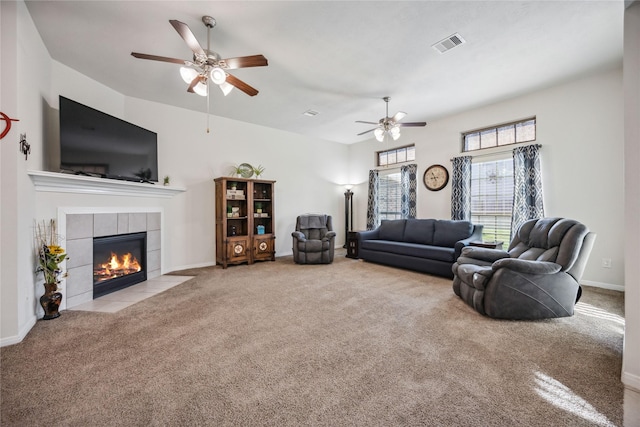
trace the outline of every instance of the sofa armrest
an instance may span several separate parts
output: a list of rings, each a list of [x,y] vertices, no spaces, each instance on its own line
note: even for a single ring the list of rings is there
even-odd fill
[[[359,243],[363,241],[364,240],[373,240],[378,238],[379,234],[379,229],[375,229],[373,230],[363,231],[357,232],[357,238]]]
[[[555,274],[561,271],[562,266],[552,262],[543,261],[525,260],[514,258],[496,260],[492,266],[494,271],[503,267],[518,273],[529,274]]]
[[[456,260],[459,257],[463,248],[469,246],[470,243],[474,241],[482,241],[483,225],[475,225],[472,234],[467,238],[456,242],[454,247],[455,251],[454,256]]]
[[[305,236],[302,232],[298,231],[294,231],[293,233],[292,231],[292,237],[298,240],[302,241],[306,241],[306,237]]]

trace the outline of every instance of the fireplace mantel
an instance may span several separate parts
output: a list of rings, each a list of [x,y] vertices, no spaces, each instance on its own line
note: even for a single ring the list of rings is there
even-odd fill
[[[128,196],[169,198],[179,193],[186,191],[185,188],[127,181],[83,176],[52,172],[40,171],[28,171],[37,191],[112,195],[121,195]]]

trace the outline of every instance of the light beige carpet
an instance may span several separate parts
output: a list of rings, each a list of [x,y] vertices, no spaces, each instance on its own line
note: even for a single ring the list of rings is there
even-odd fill
[[[623,386],[620,382],[623,302],[622,293],[587,288],[573,318],[528,322],[491,320],[476,313],[453,294],[450,280],[344,258],[341,252],[332,265],[296,266],[290,257],[250,265],[182,271],[196,278],[115,314],[64,311],[59,319],[38,322],[22,343],[1,349],[1,425],[6,426],[73,425],[180,426],[338,426],[347,425],[370,426],[565,426],[622,425]]]

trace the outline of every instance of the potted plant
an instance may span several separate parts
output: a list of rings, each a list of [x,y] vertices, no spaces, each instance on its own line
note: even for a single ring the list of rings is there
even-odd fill
[[[260,165],[256,167],[253,167],[254,173],[257,179],[264,171],[266,169],[261,165]]]
[[[68,258],[64,249],[58,243],[57,227],[55,222],[52,218],[47,225],[44,221],[36,226],[36,256],[39,263],[35,273],[43,272],[45,292],[40,298],[40,303],[44,310],[45,314],[43,319],[47,320],[59,317],[59,308],[62,298],[62,294],[58,290],[58,285],[61,277],[66,277],[60,266],[63,261]]]
[[[168,186],[170,183],[170,178],[168,175],[163,178],[163,184],[164,186]]]

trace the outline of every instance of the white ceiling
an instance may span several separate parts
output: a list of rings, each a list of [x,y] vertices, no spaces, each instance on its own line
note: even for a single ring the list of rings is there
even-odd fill
[[[186,92],[187,86],[179,76],[179,65],[133,58],[132,51],[191,60],[192,53],[168,21],[173,18],[186,23],[206,50],[207,32],[200,18],[204,15],[214,16],[218,24],[211,31],[211,48],[224,58],[260,54],[268,58],[269,66],[236,70],[231,73],[261,91],[253,98],[236,89],[225,98],[219,90],[211,91],[211,114],[342,143],[352,143],[373,137],[371,133],[359,138],[355,135],[371,127],[355,120],[376,121],[386,113],[382,96],[391,96],[389,115],[401,110],[409,113],[404,122],[426,121],[562,82],[576,76],[621,64],[624,2],[620,1],[571,1],[27,1],[27,7],[52,58],[123,94],[198,111],[206,111],[206,98]],[[457,32],[467,42],[441,55],[431,45]],[[311,118],[301,114],[310,108],[321,114]]]

